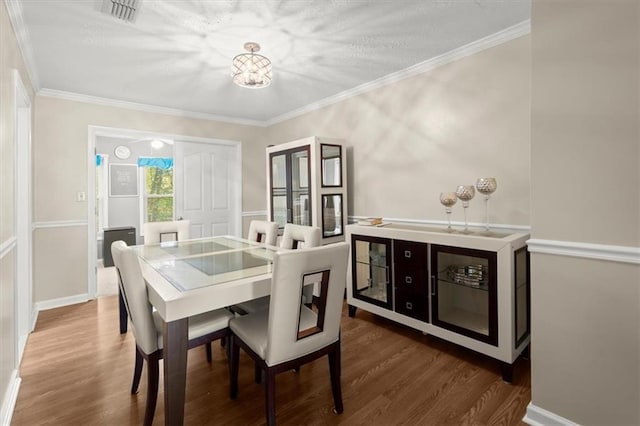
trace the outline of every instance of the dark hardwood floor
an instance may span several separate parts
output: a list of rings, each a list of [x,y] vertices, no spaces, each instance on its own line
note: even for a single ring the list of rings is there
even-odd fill
[[[499,363],[487,357],[359,310],[355,318],[348,318],[345,306],[342,325],[342,384],[345,410],[342,415],[334,415],[329,380],[328,363],[325,359],[303,366],[299,373],[283,373],[277,377],[277,422],[284,425],[463,425],[520,425],[530,398],[530,366],[527,360],[520,359],[516,362],[514,384],[502,382]],[[129,394],[134,364],[134,340],[131,331],[124,336],[118,333],[117,297],[111,296],[72,306],[41,312],[35,330],[29,338],[21,368],[22,382],[12,421],[12,425],[124,425],[141,423],[145,408],[146,373],[143,373],[139,394]],[[224,351],[215,343],[213,363],[206,363],[204,347],[189,351],[185,414],[185,425],[259,425],[265,423],[263,388],[253,382],[253,363],[241,352],[238,400],[231,401],[228,395],[228,370]],[[164,424],[162,377],[154,424]]]

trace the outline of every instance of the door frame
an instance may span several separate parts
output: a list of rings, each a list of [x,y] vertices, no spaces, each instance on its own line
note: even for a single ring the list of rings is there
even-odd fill
[[[18,71],[14,69],[13,76],[15,97],[14,102],[14,183],[15,187],[14,196],[15,216],[14,221],[17,239],[16,262],[15,266],[16,270],[14,307],[16,315],[15,330],[15,344],[16,367],[20,364],[29,333],[34,329],[36,314],[33,303],[32,240],[32,182],[31,178],[32,164],[32,103]]]
[[[236,227],[233,231],[235,236],[240,236],[242,227],[242,146],[240,141],[217,139],[165,133],[150,131],[142,131],[122,128],[88,125],[87,172],[87,244],[88,262],[87,273],[87,292],[89,298],[95,298],[97,287],[96,277],[97,267],[97,230],[94,218],[96,205],[95,192],[95,157],[96,139],[100,136],[129,138],[133,140],[146,138],[169,139],[174,140],[176,144],[182,141],[225,145],[235,147],[237,161],[229,167],[235,169],[238,179],[231,183],[234,194],[234,207],[237,213]],[[176,190],[174,187],[174,197]]]

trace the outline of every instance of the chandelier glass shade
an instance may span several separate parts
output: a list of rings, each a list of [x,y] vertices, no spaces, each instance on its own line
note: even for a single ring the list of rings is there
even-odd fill
[[[232,74],[234,83],[242,87],[253,88],[262,88],[270,85],[272,80],[272,65],[270,60],[264,56],[254,53],[259,51],[260,47],[258,43],[248,42],[243,46],[249,53],[240,54],[233,58],[232,65]]]

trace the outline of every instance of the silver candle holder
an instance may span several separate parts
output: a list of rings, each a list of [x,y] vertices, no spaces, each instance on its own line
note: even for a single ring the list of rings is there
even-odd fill
[[[451,221],[450,216],[452,212],[452,207],[457,203],[457,197],[456,192],[440,192],[440,201],[443,206],[445,206],[445,211],[447,216],[448,226],[447,228],[448,232],[452,232]]]
[[[476,184],[476,188],[479,193],[483,194],[485,203],[485,230],[488,231],[489,229],[488,203],[490,196],[496,191],[497,187],[497,183],[495,178],[478,178]]]
[[[474,198],[475,194],[475,189],[473,185],[458,185],[456,192],[457,197],[462,201],[462,205],[464,210],[464,219],[465,225],[464,232],[468,233],[467,209],[469,205],[469,201]]]

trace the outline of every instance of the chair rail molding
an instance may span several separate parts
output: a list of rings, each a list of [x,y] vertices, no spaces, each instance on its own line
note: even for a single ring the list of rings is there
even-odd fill
[[[583,258],[635,264],[640,264],[640,247],[635,247],[599,244],[579,242],[563,241],[540,239],[531,239],[526,242],[530,252]]]
[[[63,220],[59,221],[48,221],[34,222],[32,226],[35,231],[35,229],[54,228],[72,227],[81,226],[86,226],[89,222],[86,220]]]
[[[577,426],[577,424],[569,420],[537,406],[530,402],[527,409],[525,417],[521,420],[531,426],[545,426],[549,425],[568,426]]]
[[[0,243],[0,259],[2,258],[8,253],[16,247],[17,243],[17,239],[14,235],[8,239]]]
[[[252,217],[263,216],[267,216],[267,211],[265,210],[263,211],[244,211],[241,213],[242,217]]]

